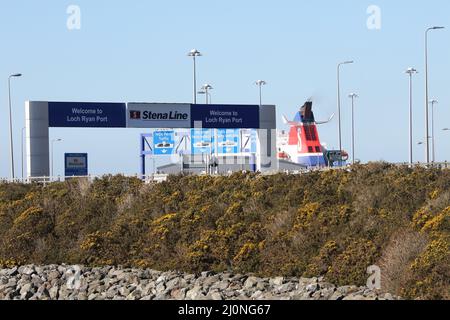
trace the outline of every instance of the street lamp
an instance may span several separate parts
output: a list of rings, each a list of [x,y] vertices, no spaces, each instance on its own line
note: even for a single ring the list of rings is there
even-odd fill
[[[435,141],[434,122],[434,108],[435,104],[438,104],[438,100],[434,99],[433,99],[428,102],[431,104],[431,129],[432,147],[432,161],[434,164],[435,160]]]
[[[433,30],[437,30],[444,29],[444,27],[435,26],[435,27],[428,28],[425,33],[425,137],[429,137],[429,98],[428,77],[428,35],[429,31]],[[429,140],[430,139],[426,138],[426,153],[426,163],[429,164],[430,160]]]
[[[13,131],[12,120],[12,116],[11,95],[11,78],[16,77],[20,77],[23,75],[19,73],[16,74],[13,74],[8,77],[8,90],[9,96],[8,94],[9,106],[9,121],[10,141],[10,147],[11,175],[11,179],[14,180],[15,176],[14,166],[14,162],[13,141],[13,135],[12,131]]]
[[[193,58],[193,101],[195,105],[197,102],[197,94],[196,75],[196,57],[202,56],[202,54],[196,49],[192,49],[187,55]]]
[[[24,133],[26,128],[24,127],[22,128],[21,137],[21,175],[23,181],[24,179]]]
[[[206,93],[206,91],[202,90],[201,90],[197,92],[198,94],[203,95],[207,95],[210,103],[211,103],[212,99],[211,100],[211,95],[210,93]]]
[[[54,143],[56,142],[60,142],[63,140],[61,139],[52,139],[51,144],[51,179],[53,179],[54,161],[54,156],[53,158],[54,150]]]
[[[354,166],[355,162],[355,130],[354,111],[354,100],[359,97],[358,96],[356,93],[352,93],[349,95],[349,99],[350,97],[352,101],[351,111],[352,115],[351,114],[352,122],[352,163]]]
[[[204,84],[201,89],[203,90],[198,93],[205,94],[206,100],[206,104],[209,104],[208,97],[210,97],[210,92],[208,92],[214,88],[209,84]],[[216,127],[213,131],[214,135],[214,142],[215,140],[214,146],[215,150],[214,155],[215,155],[215,159],[217,162],[218,156],[218,130]],[[212,143],[211,145],[210,153],[212,156]],[[216,166],[216,174],[218,169]]]
[[[202,86],[201,91],[198,91],[198,94],[205,94],[206,101],[206,105],[207,104],[211,103],[211,98],[210,100],[211,95],[209,91],[213,89],[214,89],[211,85],[207,84],[206,84]]]
[[[339,151],[342,151],[342,144],[341,125],[341,113],[340,109],[341,109],[340,89],[340,69],[342,65],[351,64],[355,63],[353,62],[355,61],[346,61],[338,64],[337,69],[337,96],[338,116],[338,133],[339,147]],[[342,165],[342,161],[343,160],[339,161],[340,165]]]
[[[413,100],[412,89],[413,91],[412,81],[413,75],[418,73],[418,71],[414,68],[411,67],[406,70],[406,74],[410,75],[409,76],[409,162],[412,166],[413,162],[413,116],[412,118],[413,109],[412,104],[413,106]]]
[[[266,81],[262,80],[258,80],[254,83],[259,87],[259,104],[261,107],[262,103],[262,86],[266,85],[267,83]]]

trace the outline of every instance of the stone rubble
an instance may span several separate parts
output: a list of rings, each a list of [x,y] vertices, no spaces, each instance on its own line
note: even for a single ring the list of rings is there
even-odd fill
[[[272,279],[240,274],[204,272],[199,275],[186,274],[178,272],[159,272],[154,270],[111,267],[90,268],[81,266],[55,265],[40,266],[29,265],[7,269],[0,269],[0,300],[399,300],[399,297],[371,290],[366,287],[348,286],[338,287],[326,282],[321,278],[293,278],[277,277]]]

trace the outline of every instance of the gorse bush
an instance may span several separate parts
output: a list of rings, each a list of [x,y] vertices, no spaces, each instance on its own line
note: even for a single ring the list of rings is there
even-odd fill
[[[120,176],[108,176],[90,182],[76,179],[47,185],[0,184],[0,266],[28,263],[46,264],[55,263],[84,264],[93,266],[118,265],[193,272],[208,270],[256,274],[262,276],[322,276],[339,285],[351,284],[362,285],[366,283],[368,266],[374,264],[381,266],[383,289],[408,298],[449,298],[450,260],[450,170],[397,167],[382,163],[373,163],[366,165],[357,165],[348,170],[336,170],[298,175],[279,174],[271,176],[237,173],[227,177],[193,176],[170,176],[166,183],[146,184],[137,179]]]

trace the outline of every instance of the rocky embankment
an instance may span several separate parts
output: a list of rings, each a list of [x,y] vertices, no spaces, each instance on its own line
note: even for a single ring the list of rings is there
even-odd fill
[[[79,266],[53,265],[45,266],[35,266],[31,265],[4,269],[0,269],[0,299],[7,300],[43,300],[54,299],[67,300],[164,300],[168,299],[185,300],[235,300],[274,300],[278,299],[295,300],[395,300],[400,298],[387,294],[381,294],[364,287],[349,286],[337,287],[318,278],[264,278],[226,273],[215,274],[210,272],[204,272],[200,275],[187,274],[176,272],[160,272],[152,270],[136,269],[125,269],[113,267],[90,268]]]

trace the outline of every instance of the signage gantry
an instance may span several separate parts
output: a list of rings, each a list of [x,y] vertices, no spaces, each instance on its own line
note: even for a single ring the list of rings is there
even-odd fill
[[[276,146],[276,107],[272,105],[235,105],[213,104],[153,103],[134,103],[88,102],[63,102],[27,101],[25,105],[26,126],[27,168],[29,178],[49,176],[49,128],[147,128],[170,129],[186,128],[197,129],[256,129],[257,138],[256,149],[256,156],[257,170],[263,172],[277,169]],[[170,134],[165,133],[159,137],[161,143],[170,144],[172,140]],[[161,152],[170,148],[162,146]]]

